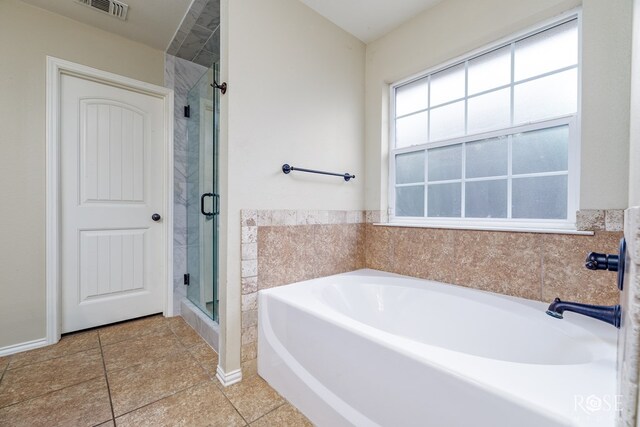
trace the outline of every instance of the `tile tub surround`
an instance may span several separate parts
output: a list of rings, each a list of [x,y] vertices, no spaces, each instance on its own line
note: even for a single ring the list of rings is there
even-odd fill
[[[242,227],[242,310],[241,355],[243,374],[255,372],[257,347],[257,291],[300,281],[363,268],[369,268],[546,302],[558,297],[564,300],[606,305],[616,304],[619,296],[615,283],[615,274],[604,271],[589,271],[584,266],[585,256],[591,251],[617,253],[622,231],[596,231],[593,236],[577,235],[395,227],[380,225],[387,218],[381,211],[345,211],[243,210],[241,215]],[[606,214],[602,210],[602,216],[590,224],[600,224],[605,230]],[[617,210],[610,218],[617,220]]]
[[[366,224],[366,267],[370,268],[530,299],[551,302],[556,296],[563,300],[606,305],[617,304],[619,297],[615,274],[607,271],[589,271],[584,266],[584,261],[589,251],[617,253],[621,232],[599,231],[593,236],[533,233],[391,227]]]
[[[218,355],[180,317],[166,318],[159,316],[150,317],[65,336],[56,345],[0,358],[0,426],[46,427],[63,426],[151,426],[200,425],[217,426],[276,425],[311,426],[307,419],[256,375],[247,377],[243,383],[224,388],[215,377]]]
[[[640,382],[640,207],[635,207],[625,210],[625,236],[629,261],[626,270],[625,288],[621,296],[621,301],[623,317],[618,342],[618,376],[619,392],[622,410],[618,414],[618,425],[624,427],[636,426],[638,415],[640,411],[638,393]]]
[[[365,268],[365,243],[364,224],[366,216],[364,211],[292,210],[243,210],[241,214],[242,230],[241,249],[242,255],[242,330],[241,334],[242,346],[241,355],[243,376],[256,371],[257,340],[257,290],[279,286],[299,281]]]

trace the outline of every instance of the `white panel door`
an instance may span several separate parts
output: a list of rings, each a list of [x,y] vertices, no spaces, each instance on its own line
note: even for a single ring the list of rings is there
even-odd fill
[[[62,333],[69,332],[161,312],[164,307],[164,269],[161,264],[166,237],[161,223],[164,219],[164,146],[163,100],[149,95],[67,75],[61,75],[60,133],[61,225]],[[151,218],[154,213],[161,215],[158,222]]]

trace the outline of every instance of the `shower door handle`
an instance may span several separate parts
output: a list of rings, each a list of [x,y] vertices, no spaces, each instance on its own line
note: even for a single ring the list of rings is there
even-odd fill
[[[220,213],[220,195],[215,193],[213,194],[214,200],[214,211],[213,215],[219,215]]]
[[[200,204],[200,208],[202,215],[204,215],[208,217],[211,216],[215,215],[214,214],[213,212],[207,212],[205,211],[204,202],[206,197],[214,197],[214,194],[212,193],[203,193],[201,196]]]

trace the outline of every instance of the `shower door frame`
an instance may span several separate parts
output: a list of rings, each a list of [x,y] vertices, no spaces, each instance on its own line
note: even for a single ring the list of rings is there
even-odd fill
[[[45,245],[46,315],[46,334],[44,338],[27,343],[13,350],[20,351],[57,343],[61,338],[60,217],[60,160],[59,156],[60,138],[59,130],[61,89],[60,84],[61,75],[65,74],[138,92],[162,99],[164,107],[163,121],[164,125],[164,164],[158,166],[162,167],[164,180],[163,193],[165,203],[163,207],[164,215],[162,223],[164,237],[163,241],[164,265],[164,317],[173,317],[173,219],[174,215],[173,200],[173,167],[174,157],[173,136],[174,94],[173,90],[112,73],[53,57],[47,55],[46,88],[46,214],[45,229],[46,241]]]
[[[199,291],[201,304],[206,308],[207,301],[206,294],[206,286],[204,286],[204,279],[208,277],[205,273],[205,265],[209,265],[211,269],[212,287],[212,308],[211,317],[215,322],[215,299],[216,295],[215,288],[217,281],[215,277],[216,273],[212,257],[217,255],[214,247],[210,263],[206,263],[202,261],[207,259],[205,247],[207,235],[205,228],[207,217],[202,214],[199,218],[199,230],[200,240],[199,251],[200,261],[199,265],[200,271],[199,277],[200,281],[200,287]],[[201,195],[206,192],[204,185],[206,178],[205,174],[206,166],[206,132],[207,124],[206,114],[210,110],[213,116],[212,122],[210,123],[212,127],[211,131],[214,139],[213,144],[215,144],[215,101],[200,97],[200,115],[199,148],[200,152],[199,159],[199,194]],[[211,219],[213,229],[210,238],[215,239],[213,233],[217,233],[216,226],[217,220],[214,215]],[[215,175],[212,179],[214,186],[212,190],[215,194]],[[215,212],[215,198],[214,196],[212,208]],[[213,149],[214,162],[215,160],[215,146]],[[215,240],[211,243],[215,244]]]

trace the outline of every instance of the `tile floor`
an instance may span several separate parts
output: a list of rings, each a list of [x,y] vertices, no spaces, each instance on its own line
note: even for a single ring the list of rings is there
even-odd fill
[[[0,427],[71,426],[247,426],[311,426],[310,422],[257,375],[248,376],[240,383],[225,388],[216,380],[217,355],[181,317],[165,318],[161,316],[154,316],[66,336],[56,345],[0,358]]]

